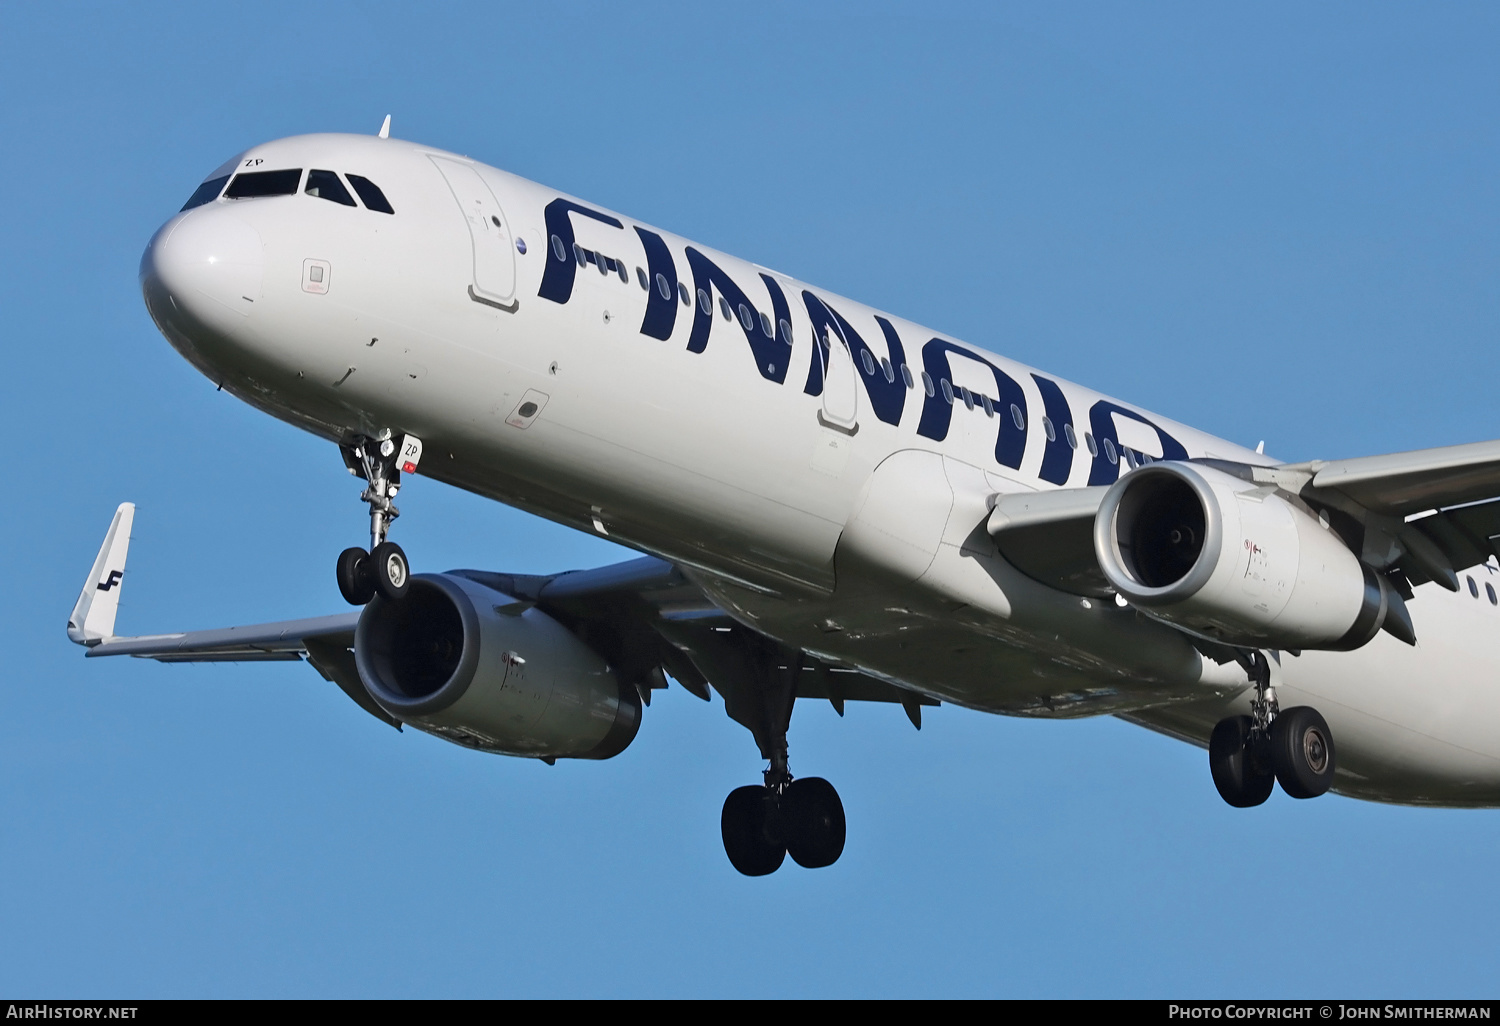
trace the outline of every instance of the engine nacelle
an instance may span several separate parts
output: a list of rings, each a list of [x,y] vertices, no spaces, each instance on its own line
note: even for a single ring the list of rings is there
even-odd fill
[[[1145,465],[1121,477],[1106,494],[1095,520],[1095,550],[1101,568],[1112,586],[1141,611],[1195,634],[1236,646],[1349,650],[1367,644],[1381,628],[1391,603],[1401,601],[1384,578],[1363,565],[1337,535],[1319,519],[1270,489],[1206,466],[1170,461]]]
[[[357,624],[354,651],[360,678],[375,701],[395,718],[465,746],[516,756],[606,759],[623,751],[637,735],[642,705],[634,686],[622,685],[605,660],[549,615],[465,578],[444,573],[413,576],[406,597],[395,603],[377,595],[365,608]]]

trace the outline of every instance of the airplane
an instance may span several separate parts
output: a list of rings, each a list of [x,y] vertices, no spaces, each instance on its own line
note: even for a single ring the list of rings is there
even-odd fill
[[[135,506],[121,504],[67,624],[89,657],[128,655],[166,662],[304,660],[373,717],[483,752],[544,760],[612,758],[631,744],[654,694],[674,682],[705,702],[715,692],[759,748],[763,778],[728,795],[719,822],[729,863],[746,876],[835,864],[846,843],[846,810],[828,780],[791,774],[786,733],[798,699],[898,704],[919,730],[923,708],[944,702],[995,714],[1053,719],[1110,715],[1207,749],[1211,781],[1232,807],[1335,793],[1380,802],[1472,808],[1500,805],[1500,440],[1385,455],[1286,463],[943,334],[454,153],[389,137],[389,117],[377,136],[317,133],[256,145],[214,169],[148,243],[139,268],[145,306],[166,340],[210,381],[256,408],[336,444],[369,512],[370,544],[338,555],[335,579],[351,610],[315,618],[144,636],[114,634]],[[420,474],[638,550],[638,559],[544,576],[470,569],[418,574],[391,535],[398,493]]]

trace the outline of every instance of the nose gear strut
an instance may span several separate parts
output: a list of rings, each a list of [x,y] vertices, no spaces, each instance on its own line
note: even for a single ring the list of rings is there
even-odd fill
[[[339,446],[349,472],[368,483],[360,498],[369,505],[371,547],[369,552],[357,547],[344,550],[337,561],[337,578],[341,595],[353,605],[365,605],[378,593],[391,600],[398,600],[406,594],[410,579],[409,563],[401,546],[386,540],[391,524],[401,514],[392,501],[399,490],[402,471],[414,472],[421,456],[422,442],[413,435],[405,435],[397,443],[389,429],[383,429],[374,437],[356,436],[351,443]]]

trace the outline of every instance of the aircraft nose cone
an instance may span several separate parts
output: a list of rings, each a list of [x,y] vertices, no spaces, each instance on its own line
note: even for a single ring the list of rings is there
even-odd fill
[[[164,302],[170,309],[159,310],[166,317],[185,311],[213,327],[230,332],[252,313],[261,296],[265,252],[260,234],[233,211],[215,204],[192,211],[158,233],[148,246],[141,263],[141,282],[154,314]]]

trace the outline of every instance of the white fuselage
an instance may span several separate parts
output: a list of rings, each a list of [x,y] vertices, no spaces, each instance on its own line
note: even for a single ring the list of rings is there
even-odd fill
[[[1114,604],[1061,593],[1021,576],[995,554],[982,527],[994,494],[1108,483],[1141,459],[1208,457],[1269,465],[1267,457],[830,293],[461,157],[402,141],[320,134],[256,146],[220,169],[324,169],[371,179],[390,200],[394,215],[297,193],[208,203],[175,216],[154,237],[141,265],[148,306],[165,334],[206,376],[257,407],[335,441],[388,428],[425,440],[421,473],[666,558],[683,567],[733,616],[788,644],[949,701],[996,712],[1053,717],[1117,713],[1200,744],[1227,708],[1244,706],[1244,673],[1203,659],[1180,633]],[[1360,651],[1283,656],[1276,673],[1281,706],[1316,705],[1338,741],[1338,790],[1367,798],[1446,804],[1500,804],[1500,610],[1484,596],[1493,568],[1477,567],[1480,599],[1423,585],[1410,606],[1419,642],[1412,649],[1383,634]]]

